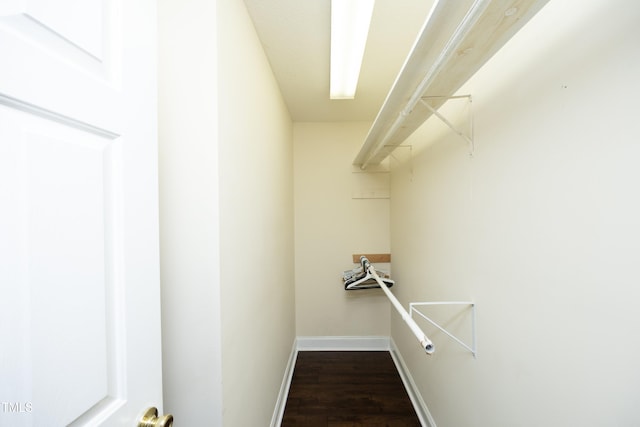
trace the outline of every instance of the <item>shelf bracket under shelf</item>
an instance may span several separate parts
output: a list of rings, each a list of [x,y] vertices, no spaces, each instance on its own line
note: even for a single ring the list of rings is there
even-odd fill
[[[461,137],[468,144],[470,156],[473,156],[475,148],[473,126],[473,117],[471,109],[472,98],[471,95],[460,95],[456,96],[424,96],[420,98],[420,103],[426,107],[431,113],[437,117],[455,133]],[[469,129],[469,135],[459,129],[445,117],[427,101],[431,99],[438,100],[463,99],[467,99],[469,103],[468,123]]]
[[[476,346],[476,320],[475,302],[414,302],[410,304],[409,314],[412,318],[414,312],[451,338],[466,349],[471,352],[474,358],[476,358],[477,351]],[[445,329],[416,308],[416,306],[433,306],[436,305],[463,305],[470,306],[472,310],[471,326],[472,344],[468,345]]]

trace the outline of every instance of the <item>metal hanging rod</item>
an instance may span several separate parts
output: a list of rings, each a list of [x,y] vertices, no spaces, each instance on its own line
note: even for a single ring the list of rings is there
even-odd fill
[[[476,340],[476,331],[475,320],[476,318],[475,303],[463,301],[464,302],[453,301],[455,302],[418,302],[410,303],[410,310],[409,314],[412,316],[414,312],[437,328],[473,354],[474,359],[477,353]],[[414,307],[419,306],[433,306],[436,305],[463,305],[470,306],[472,310],[472,322],[471,326],[472,338],[472,345],[468,345],[427,316]]]
[[[386,277],[382,279],[372,264],[365,255],[360,255],[360,262],[361,266],[357,269],[345,271],[343,278],[345,281],[345,290],[370,289],[378,287],[382,289],[403,320],[408,326],[426,353],[430,355],[435,351],[435,347],[432,342],[422,330],[412,317],[414,312],[427,321],[468,350],[476,357],[475,307],[475,303],[466,301],[460,302],[456,301],[450,302],[418,302],[410,303],[409,312],[406,311],[389,288],[394,285],[394,281]],[[432,306],[435,305],[464,305],[472,307],[472,346],[468,345],[424,314],[414,307],[421,306]]]
[[[372,265],[367,262],[369,274],[373,277],[401,316],[403,321],[406,323],[427,354],[431,354],[436,350],[433,344],[411,316],[403,307],[384,282],[380,278]]]

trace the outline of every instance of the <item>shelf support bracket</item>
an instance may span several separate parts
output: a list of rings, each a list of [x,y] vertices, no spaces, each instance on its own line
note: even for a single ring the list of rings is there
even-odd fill
[[[456,302],[416,302],[410,303],[410,308],[409,313],[412,318],[414,313],[416,313],[421,317],[426,320],[466,349],[471,352],[474,358],[476,358],[477,351],[476,346],[476,327],[475,323],[476,321],[475,302]],[[433,306],[435,305],[463,305],[470,306],[472,310],[471,328],[472,338],[472,344],[468,345],[445,329],[416,308],[418,306]]]
[[[437,117],[455,133],[461,137],[468,144],[470,156],[473,156],[475,148],[473,126],[473,116],[471,111],[472,95],[460,95],[458,96],[427,96],[421,97],[420,101],[431,113]],[[432,99],[436,99],[440,100],[444,99],[448,100],[453,99],[466,99],[468,100],[469,104],[468,125],[469,123],[469,135],[459,129],[430,104],[429,104],[428,100]]]

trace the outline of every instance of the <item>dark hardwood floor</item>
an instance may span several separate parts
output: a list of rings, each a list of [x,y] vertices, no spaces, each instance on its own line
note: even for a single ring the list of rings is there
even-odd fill
[[[383,351],[364,351],[342,352],[324,351],[320,352],[299,352],[296,363],[281,426],[286,427],[302,426],[307,427],[409,427],[420,427],[420,423],[389,352]]]

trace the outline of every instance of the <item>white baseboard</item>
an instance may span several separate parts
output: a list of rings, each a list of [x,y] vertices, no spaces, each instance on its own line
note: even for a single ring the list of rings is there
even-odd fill
[[[417,387],[393,339],[390,339],[390,353],[407,392],[420,421],[423,427],[436,427],[436,423],[432,416]]]
[[[297,337],[294,341],[291,353],[287,364],[271,422],[270,427],[279,427],[281,424],[291,383],[297,356],[299,351],[389,351],[418,417],[423,427],[436,427],[435,422],[419,392],[415,383],[405,363],[394,342],[390,337],[338,336],[330,337],[318,336],[310,337]]]
[[[389,337],[381,336],[313,336],[309,337],[297,337],[297,347],[298,351],[390,351],[390,341]]]
[[[288,395],[291,383],[298,352],[297,347],[297,341],[295,338],[294,341],[289,359],[285,369],[283,379],[276,403],[270,426],[273,427],[279,427],[281,424],[285,409]]]

